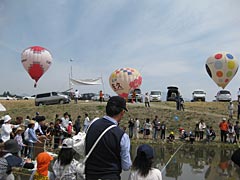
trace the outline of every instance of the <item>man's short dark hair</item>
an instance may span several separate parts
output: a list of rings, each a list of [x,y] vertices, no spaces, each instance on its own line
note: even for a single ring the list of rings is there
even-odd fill
[[[106,114],[111,117],[112,117],[116,115],[117,115],[122,112],[123,108],[115,106],[116,105],[109,105],[109,103],[106,107]]]

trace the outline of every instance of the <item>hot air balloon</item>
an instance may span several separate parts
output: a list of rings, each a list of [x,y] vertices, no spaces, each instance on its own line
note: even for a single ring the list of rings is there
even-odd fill
[[[239,67],[237,60],[233,55],[228,52],[218,52],[209,57],[206,62],[205,66],[208,74],[218,86],[223,88],[224,89],[232,79],[234,77],[238,70],[238,65]]]
[[[48,69],[52,63],[52,56],[50,52],[46,49],[42,47],[38,46],[35,46],[25,49],[22,53],[21,61],[25,69],[29,74],[33,80],[35,80],[34,88],[35,87],[36,87],[38,81],[41,77]]]
[[[127,98],[130,91],[140,87],[140,86],[142,82],[142,77],[140,73],[135,69],[131,68],[121,68],[116,70],[110,75],[109,80],[110,85],[113,90],[114,91],[120,96],[124,98]]]

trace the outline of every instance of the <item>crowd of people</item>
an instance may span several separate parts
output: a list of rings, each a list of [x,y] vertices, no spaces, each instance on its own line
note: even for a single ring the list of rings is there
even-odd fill
[[[122,118],[128,110],[124,99],[118,96],[113,96],[108,101],[106,107],[106,115],[93,122],[88,113],[84,113],[84,119],[79,115],[75,119],[67,112],[63,113],[62,117],[57,113],[54,120],[47,120],[46,117],[38,112],[32,118],[28,115],[25,119],[18,117],[13,121],[10,115],[6,115],[1,119],[0,140],[3,145],[3,153],[1,158],[10,153],[16,159],[18,159],[17,163],[6,162],[0,159],[0,166],[5,163],[11,166],[24,166],[27,168],[32,168],[33,164],[32,162],[36,159],[38,165],[37,170],[33,172],[31,179],[38,179],[37,177],[44,179],[51,179],[52,177],[62,179],[76,179],[79,169],[80,163],[74,158],[76,153],[73,149],[73,141],[71,137],[80,132],[87,132],[86,137],[86,154],[88,153],[98,137],[108,127],[114,124],[119,125]],[[138,118],[130,118],[128,122],[128,130],[121,126],[117,126],[108,131],[100,140],[98,145],[86,162],[85,174],[87,179],[121,179],[120,175],[122,170],[132,170],[128,179],[141,179],[152,178],[161,179],[161,171],[152,168],[154,154],[152,148],[147,145],[139,146],[136,157],[132,163],[130,155],[130,145],[131,139],[151,139],[155,141],[160,140],[166,142],[173,142],[177,139],[190,141],[192,143],[195,141],[203,141],[210,142],[215,140],[217,135],[212,126],[210,126],[202,119],[196,124],[195,128],[188,132],[186,127],[179,127],[178,132],[180,136],[175,137],[176,130],[168,130],[166,120],[162,119],[155,115],[153,119],[148,118],[141,120]],[[226,143],[236,143],[239,139],[239,121],[234,122],[230,119],[222,118],[222,122],[219,125],[221,142]],[[53,159],[49,154],[43,154],[46,149],[50,151],[60,150],[57,158],[53,164],[53,173],[48,174],[48,167]],[[10,177],[12,177],[11,168],[4,174]]]

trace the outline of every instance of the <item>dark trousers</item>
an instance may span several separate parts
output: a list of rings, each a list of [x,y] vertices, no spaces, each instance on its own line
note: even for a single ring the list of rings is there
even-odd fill
[[[221,130],[221,142],[226,142],[227,140],[227,131]]]

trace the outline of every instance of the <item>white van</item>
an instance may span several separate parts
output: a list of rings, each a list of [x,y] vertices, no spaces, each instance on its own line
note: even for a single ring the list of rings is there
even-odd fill
[[[62,104],[69,103],[71,101],[69,96],[67,95],[65,95],[59,92],[51,92],[47,93],[37,94],[35,100],[35,105],[38,106],[44,105],[57,104]]]
[[[192,96],[192,101],[205,101],[206,96],[206,92],[204,90],[200,89],[197,89],[193,91]]]
[[[151,92],[150,90],[149,98],[150,96],[150,101],[153,102],[153,101],[157,102],[161,102],[161,98],[162,94],[161,91],[157,90],[152,90]]]

